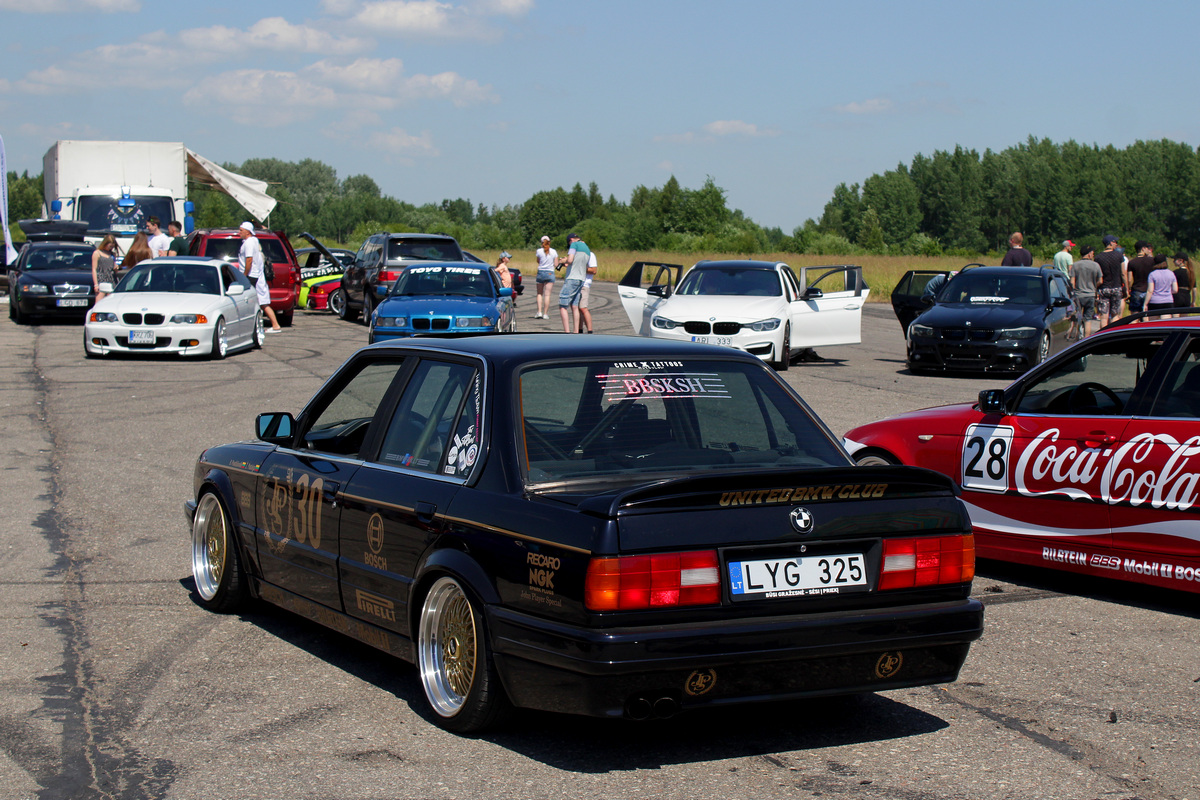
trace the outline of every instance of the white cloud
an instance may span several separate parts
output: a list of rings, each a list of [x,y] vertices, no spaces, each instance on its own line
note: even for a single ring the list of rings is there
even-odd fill
[[[429,132],[425,132],[418,136],[411,135],[401,128],[393,128],[388,131],[375,132],[368,139],[367,144],[369,148],[379,150],[398,155],[411,155],[429,157],[439,155],[439,151],[432,143]]]
[[[318,108],[329,108],[337,104],[337,92],[301,78],[294,73],[263,70],[248,69],[228,72],[202,79],[183,95],[183,104],[201,108],[207,113],[218,113],[251,127],[278,126],[312,117]]]
[[[894,103],[889,98],[878,97],[859,102],[853,102],[833,107],[836,112],[857,115],[868,115],[888,113],[894,111]]]
[[[324,83],[337,85],[369,92],[382,92],[402,79],[404,72],[403,61],[397,58],[384,59],[360,58],[349,64],[342,65],[326,60],[315,62],[304,69],[309,72]]]
[[[0,0],[0,10],[31,13],[78,13],[92,11],[98,11],[104,13],[122,13],[137,12],[141,10],[141,0]]]
[[[760,129],[757,125],[738,120],[728,120],[710,122],[703,126],[704,131],[714,136],[726,136],[735,135],[749,137],[768,137],[780,135],[777,129]]]
[[[663,134],[654,137],[654,141],[675,144],[712,143],[722,137],[735,136],[753,138],[779,136],[779,130],[771,128],[761,128],[754,124],[738,120],[712,121],[703,125],[700,132],[691,131],[674,134]]]
[[[534,0],[477,0],[470,5],[476,10],[485,14],[494,14],[515,17],[527,15],[534,7]]]
[[[353,18],[353,22],[365,28],[385,34],[447,34],[453,32],[453,19],[463,15],[462,10],[436,0],[380,0],[366,3]]]
[[[484,103],[496,103],[498,99],[490,85],[484,85],[453,72],[440,73],[436,75],[417,74],[405,76],[403,62],[399,59],[378,59],[362,58],[344,66],[324,60],[306,67],[304,71],[320,84],[355,90],[369,97],[369,102],[387,108],[424,99],[447,99],[459,108]],[[362,97],[353,98],[341,97],[343,103],[362,103]]]
[[[202,53],[214,51],[225,53],[235,53],[246,50],[264,49],[276,51],[314,53],[351,53],[363,49],[366,45],[363,40],[336,36],[324,30],[305,24],[295,25],[280,17],[273,17],[260,20],[244,30],[223,26],[216,26],[184,30],[173,38],[187,47]]]

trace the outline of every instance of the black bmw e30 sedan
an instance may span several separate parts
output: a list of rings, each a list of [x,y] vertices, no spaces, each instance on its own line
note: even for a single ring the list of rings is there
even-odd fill
[[[930,471],[907,467],[857,467],[803,401],[757,358],[729,348],[633,337],[538,335],[394,340],[358,350],[296,415],[278,411],[258,416],[256,441],[214,446],[199,456],[188,510],[195,587],[201,604],[215,611],[233,611],[255,596],[416,664],[432,720],[452,731],[473,732],[494,724],[512,706],[596,716],[641,719],[727,704],[880,690],[953,681],[982,627],[982,606],[969,596],[975,561],[970,521],[951,481]]]

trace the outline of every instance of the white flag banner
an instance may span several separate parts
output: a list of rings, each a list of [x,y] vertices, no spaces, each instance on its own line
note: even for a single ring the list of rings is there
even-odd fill
[[[13,246],[9,227],[8,206],[7,169],[3,137],[0,135],[0,224],[3,228],[6,258],[5,263],[12,263],[17,258],[17,252]]]

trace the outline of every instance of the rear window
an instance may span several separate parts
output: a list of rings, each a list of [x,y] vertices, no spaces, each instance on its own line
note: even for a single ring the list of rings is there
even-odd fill
[[[451,239],[429,238],[404,238],[402,239],[389,239],[388,244],[387,259],[392,260],[398,259],[409,260],[454,261],[464,261],[463,253],[455,240]]]
[[[630,485],[654,477],[743,469],[765,470],[847,465],[847,457],[804,407],[759,365],[733,362],[690,361],[608,362],[528,367],[520,375],[520,407],[524,437],[524,475],[529,485],[550,489],[588,483],[598,489]]]

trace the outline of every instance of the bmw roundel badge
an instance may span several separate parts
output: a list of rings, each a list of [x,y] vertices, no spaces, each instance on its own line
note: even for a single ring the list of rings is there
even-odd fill
[[[803,507],[794,507],[790,513],[789,519],[792,526],[798,533],[805,534],[811,532],[814,526],[814,518],[811,512],[807,509]]]

